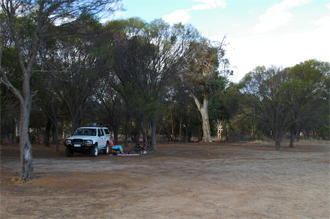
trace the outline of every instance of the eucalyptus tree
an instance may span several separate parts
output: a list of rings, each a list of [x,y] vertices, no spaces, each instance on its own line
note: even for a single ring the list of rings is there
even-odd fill
[[[299,141],[299,135],[302,131],[306,138],[310,138],[312,134],[314,138],[319,137],[324,138],[329,135],[329,118],[330,113],[329,108],[329,98],[311,98],[297,113],[295,122],[292,126],[294,130],[290,129],[289,131],[293,131],[290,136],[290,147],[294,147],[293,146],[295,136]]]
[[[57,37],[53,32],[57,29],[54,24],[63,22],[69,23],[74,22],[78,16],[82,11],[94,14],[104,11],[113,12],[119,0],[91,0],[85,1],[69,0],[59,1],[37,0],[4,0],[0,2],[3,15],[1,18],[1,30],[0,61],[4,55],[3,48],[8,47],[12,47],[16,49],[16,57],[18,61],[22,79],[22,88],[16,87],[7,76],[7,72],[0,63],[1,82],[5,84],[14,94],[19,99],[21,112],[20,121],[20,127],[21,165],[21,180],[27,180],[35,177],[33,169],[33,165],[32,146],[29,139],[28,132],[32,102],[33,93],[31,93],[30,80],[35,71],[35,64],[37,63],[40,46],[50,38]]]
[[[224,46],[225,47],[224,37],[223,41],[217,45],[204,38],[198,41],[193,42],[189,45],[194,49],[194,53],[187,61],[188,63],[185,69],[181,72],[180,76],[183,83],[184,88],[189,91],[194,100],[197,107],[202,117],[203,123],[203,142],[211,142],[211,133],[208,108],[210,100],[211,100],[224,89],[228,81],[228,76],[232,74],[232,71],[228,69],[230,62],[225,56]]]
[[[61,50],[61,65],[57,67],[58,72],[54,73],[52,79],[53,87],[52,87],[56,97],[63,101],[71,121],[71,129],[72,133],[79,127],[84,119],[93,112],[94,107],[97,105],[98,98],[99,100],[103,94],[102,89],[105,85],[105,80],[106,72],[102,71],[102,67],[99,69],[100,58],[94,48],[95,43],[89,40],[85,41],[81,37],[64,44]]]
[[[179,137],[179,141],[183,140],[186,142],[188,142],[190,138],[188,138],[191,127],[192,113],[196,108],[193,101],[188,94],[183,88],[179,77],[174,77],[169,88],[168,96],[167,96],[165,104],[167,109],[163,114],[161,121],[160,121],[162,133],[167,136],[168,140],[176,140],[177,137]]]
[[[186,62],[186,58],[190,53],[189,43],[198,37],[198,32],[192,26],[179,24],[171,26],[160,19],[147,23],[137,18],[132,18],[127,20],[115,21],[107,24],[109,28],[117,28],[118,30],[113,36],[112,41],[108,43],[111,54],[111,69],[110,71],[114,78],[111,82],[113,87],[118,91],[134,114],[141,119],[142,128],[144,131],[147,122],[152,120],[152,135],[153,147],[156,151],[156,127],[158,116],[164,108],[163,105],[167,92],[169,83],[178,71],[182,69]]]
[[[273,66],[266,69],[264,66],[259,66],[245,76],[242,80],[243,86],[241,90],[245,95],[245,98],[241,101],[245,108],[245,114],[255,117],[269,124],[272,131],[272,135],[274,136],[276,150],[280,150],[280,144],[283,136],[287,129],[294,121],[294,111],[288,101],[283,96],[283,91],[281,88],[282,83],[288,81],[288,69],[282,69],[282,68]]]
[[[280,149],[281,140],[285,132],[291,130],[291,137],[290,146],[293,146],[293,131],[295,127],[298,133],[304,123],[306,128],[309,128],[312,122],[318,115],[318,109],[322,108],[322,104],[327,103],[329,93],[328,89],[330,68],[328,63],[315,60],[308,60],[299,64],[291,68],[284,69],[274,66],[266,69],[265,67],[258,67],[246,75],[241,82],[244,87],[240,90],[247,95],[243,102],[245,109],[253,109],[253,115],[246,110],[245,113],[260,119],[270,125],[275,141],[276,150]],[[312,108],[317,108],[312,110]]]
[[[288,76],[289,77],[288,81],[284,82],[281,86],[283,97],[289,103],[292,110],[294,111],[295,121],[290,127],[291,135],[290,146],[293,147],[293,138],[294,134],[293,131],[303,128],[302,125],[305,124],[306,128],[311,127],[313,122],[317,120],[317,117],[324,115],[324,109],[323,105],[328,105],[329,101],[329,91],[328,86],[330,77],[330,64],[327,62],[323,62],[316,60],[307,60],[290,68]]]

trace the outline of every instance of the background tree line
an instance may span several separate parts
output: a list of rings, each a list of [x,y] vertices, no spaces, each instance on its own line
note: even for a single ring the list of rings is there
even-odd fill
[[[156,151],[156,136],[162,136],[163,139],[189,142],[193,137],[205,142],[211,142],[211,136],[217,136],[220,128],[226,140],[242,138],[274,138],[277,151],[284,135],[291,137],[291,147],[302,131],[307,137],[311,135],[323,138],[329,138],[329,63],[316,60],[308,60],[286,69],[274,66],[268,67],[261,66],[248,73],[238,84],[229,83],[228,76],[234,73],[226,56],[226,37],[220,42],[212,42],[204,37],[193,26],[180,24],[170,25],[159,18],[149,23],[137,18],[110,21],[104,24],[100,23],[97,14],[104,9],[111,13],[120,8],[120,0],[104,1],[90,1],[2,1],[1,6],[1,50],[0,54],[1,90],[1,139],[16,142],[18,133],[21,147],[22,179],[33,178],[32,151],[31,143],[38,142],[40,135],[46,147],[53,141],[59,150],[60,139],[72,133],[76,128],[95,122],[109,126],[117,142],[119,135],[125,136],[125,147],[129,142],[137,142],[142,135],[145,141],[151,140]]]

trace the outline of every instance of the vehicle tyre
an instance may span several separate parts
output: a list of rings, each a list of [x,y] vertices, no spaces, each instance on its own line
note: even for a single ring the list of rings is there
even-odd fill
[[[108,141],[104,150],[103,148],[103,154],[108,155],[109,153],[109,144]]]
[[[66,156],[68,157],[72,157],[73,155],[73,151],[68,147],[66,147]]]
[[[91,150],[91,156],[93,157],[97,157],[98,155],[98,146],[96,145],[92,147]]]

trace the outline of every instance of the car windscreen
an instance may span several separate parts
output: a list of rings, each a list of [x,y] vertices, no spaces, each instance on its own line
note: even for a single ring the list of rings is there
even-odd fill
[[[80,128],[79,130],[78,128],[74,134],[75,135],[83,135],[96,136],[96,129],[92,129]]]

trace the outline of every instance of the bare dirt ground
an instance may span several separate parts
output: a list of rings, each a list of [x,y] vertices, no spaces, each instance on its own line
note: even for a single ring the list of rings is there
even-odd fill
[[[20,169],[18,145],[1,145],[1,218],[164,218],[301,218],[329,218],[329,195],[329,141],[299,141],[292,150],[287,147],[288,143],[283,141],[281,151],[275,151],[274,142],[262,142],[258,144],[247,142],[227,143],[223,142],[203,143],[177,143],[157,144],[158,152],[151,152],[146,155],[131,157],[110,156],[101,154],[95,158],[87,154],[75,154],[70,158],[66,157],[64,146],[61,146],[59,154],[55,152],[55,146],[47,147],[40,145],[33,145],[34,169],[37,179],[23,183],[16,181]]]

